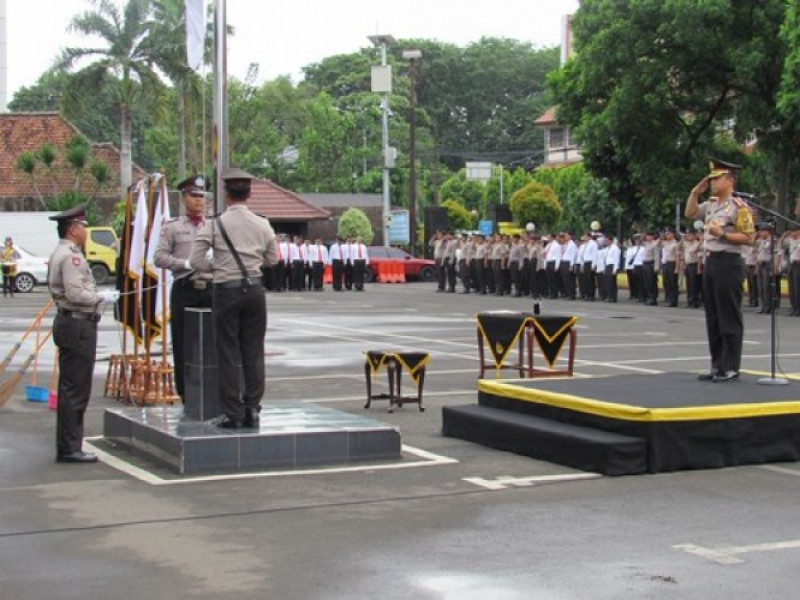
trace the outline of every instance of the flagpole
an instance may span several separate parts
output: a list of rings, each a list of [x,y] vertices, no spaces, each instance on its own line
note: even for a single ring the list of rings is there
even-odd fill
[[[229,166],[228,127],[227,76],[227,46],[226,42],[227,26],[227,17],[226,0],[215,0],[214,17],[214,98],[212,146],[211,152],[214,176],[215,209],[217,213],[223,212],[225,205],[221,175],[223,170]]]

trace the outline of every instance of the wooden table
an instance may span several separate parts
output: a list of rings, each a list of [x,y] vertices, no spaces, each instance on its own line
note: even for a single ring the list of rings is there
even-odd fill
[[[577,340],[577,336],[574,328],[577,318],[573,316],[545,315],[536,315],[525,312],[497,311],[499,312],[482,312],[477,315],[477,335],[480,366],[479,378],[483,378],[487,368],[485,346],[489,345],[489,351],[497,373],[504,369],[516,370],[521,378],[549,377],[563,375],[572,376],[574,371],[574,362]],[[555,369],[554,365],[566,339],[569,339],[569,352],[566,369]],[[538,344],[548,368],[537,368],[534,363],[534,340]],[[515,346],[517,350],[518,362],[507,363],[508,356]]]

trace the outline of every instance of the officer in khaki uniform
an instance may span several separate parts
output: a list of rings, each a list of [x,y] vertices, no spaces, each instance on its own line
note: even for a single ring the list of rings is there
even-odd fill
[[[739,165],[715,159],[711,161],[709,174],[690,191],[684,215],[690,219],[701,218],[705,221],[704,235],[705,263],[703,269],[703,291],[708,341],[711,357],[711,371],[698,376],[701,381],[725,382],[738,379],[742,352],[743,328],[742,307],[744,268],[741,252],[753,243],[754,229],[752,215],[746,204],[733,196]],[[713,196],[703,203],[698,203],[699,196],[710,188]]]
[[[226,168],[221,176],[225,186],[227,209],[218,218],[205,224],[197,234],[190,255],[190,267],[199,271],[212,274],[215,334],[219,372],[219,399],[226,416],[217,425],[227,429],[259,428],[260,402],[264,393],[264,343],[267,319],[265,292],[260,278],[262,265],[273,266],[278,257],[276,236],[268,220],[250,212],[245,203],[250,195],[252,175],[238,168]],[[239,379],[239,364],[244,372],[244,390],[240,394]],[[235,253],[231,250],[222,233],[223,226]],[[206,257],[209,249],[213,249],[213,263]],[[237,254],[241,262],[241,268],[236,259]]]
[[[184,373],[184,317],[186,308],[211,308],[211,273],[192,270],[189,264],[189,255],[197,233],[204,223],[205,193],[208,187],[207,181],[203,176],[195,174],[178,184],[185,211],[185,215],[166,223],[162,229],[154,256],[154,262],[157,267],[170,270],[174,278],[170,296],[170,319],[176,391],[183,401],[185,392]]]
[[[83,419],[90,398],[97,343],[97,326],[106,303],[115,302],[119,295],[115,290],[105,290],[98,292],[88,263],[81,250],[87,238],[85,209],[83,204],[50,217],[57,225],[59,242],[49,259],[48,286],[58,310],[53,323],[53,339],[59,350],[58,408],[56,433],[57,461],[78,463],[97,462],[97,457],[93,454],[82,451]]]

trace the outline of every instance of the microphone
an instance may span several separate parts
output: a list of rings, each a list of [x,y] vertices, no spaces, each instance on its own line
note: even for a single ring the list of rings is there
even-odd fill
[[[758,198],[756,195],[748,193],[737,191],[735,191],[731,193],[735,197],[741,198],[747,200],[757,200]]]

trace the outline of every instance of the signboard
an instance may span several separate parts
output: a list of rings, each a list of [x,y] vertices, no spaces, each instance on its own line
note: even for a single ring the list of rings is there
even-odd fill
[[[389,244],[408,245],[410,241],[409,215],[408,210],[393,210],[391,213],[391,222],[389,226]]]
[[[493,231],[493,221],[489,220],[481,220],[478,225],[478,230],[481,235],[488,236],[492,235]]]
[[[474,180],[484,182],[490,181],[492,174],[492,164],[488,162],[466,162],[466,178],[471,181]]]

